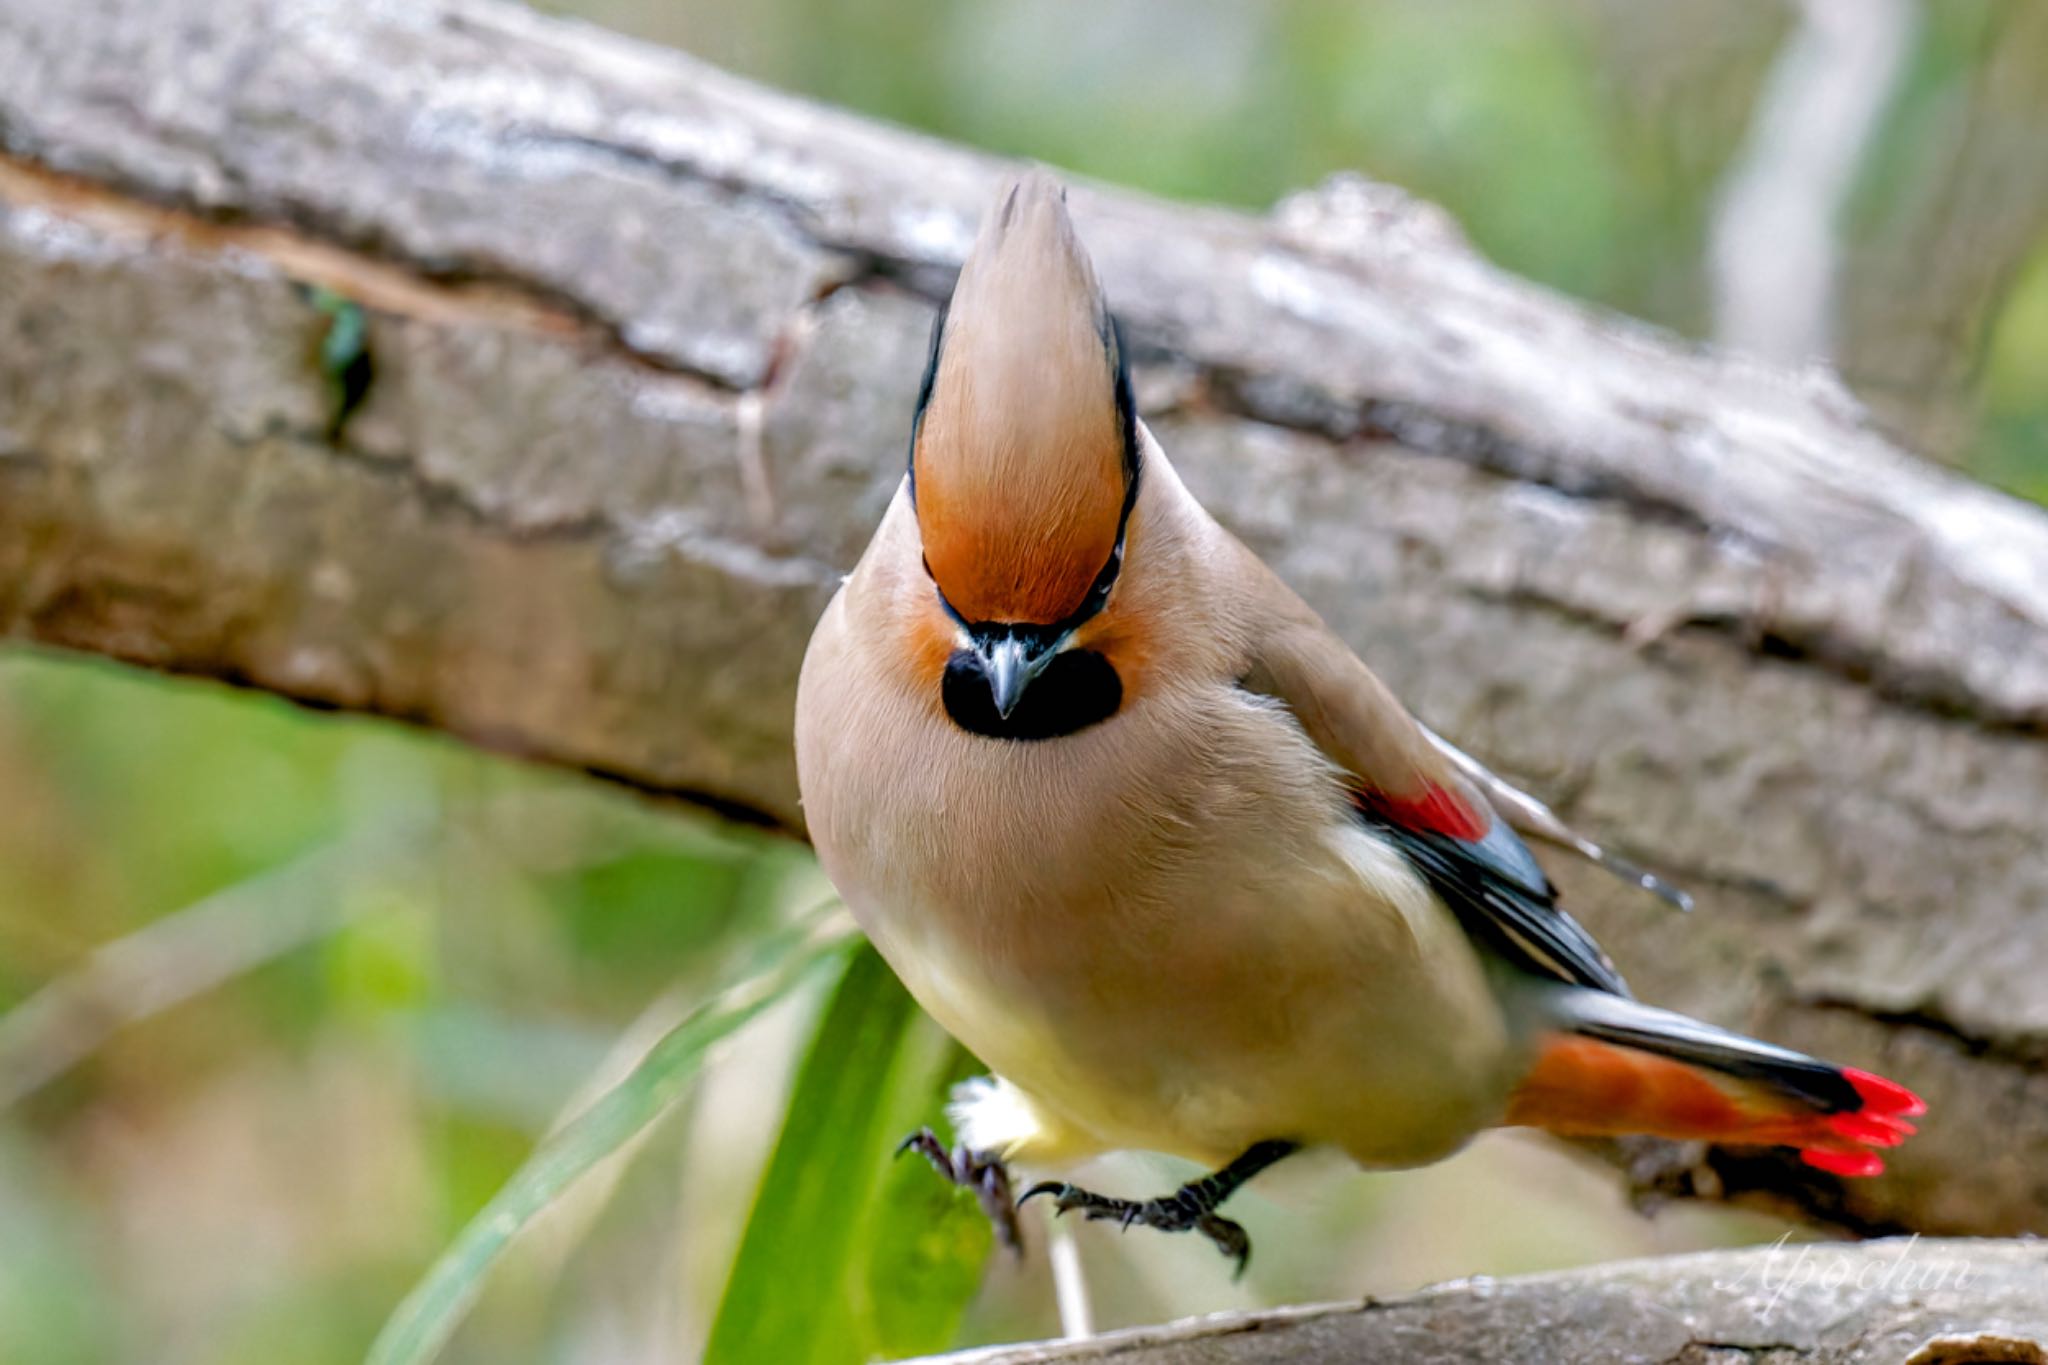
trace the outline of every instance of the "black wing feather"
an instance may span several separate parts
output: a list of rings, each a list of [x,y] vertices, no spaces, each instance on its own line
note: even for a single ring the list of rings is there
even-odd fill
[[[1359,810],[1361,820],[1400,852],[1458,917],[1466,932],[1511,962],[1537,974],[1625,997],[1631,993],[1615,966],[1591,935],[1557,904],[1556,891],[1503,821],[1496,818],[1486,839],[1476,843],[1401,825],[1367,806]],[[1510,847],[1495,849],[1487,846],[1504,838]]]

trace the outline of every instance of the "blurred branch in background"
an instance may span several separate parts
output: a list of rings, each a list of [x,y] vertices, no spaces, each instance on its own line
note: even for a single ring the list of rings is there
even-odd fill
[[[1976,469],[2040,500],[2048,500],[2048,351],[2022,317],[2048,308],[2048,158],[2040,153],[2048,116],[2048,5],[1940,3],[1925,6],[1925,32],[1847,219],[1838,363],[1845,377],[1884,419],[1929,455]]]
[[[1827,359],[1834,351],[1842,215],[1848,197],[1910,49],[1918,19],[1918,0],[1799,0],[1800,25],[1778,58],[1741,155],[1719,198],[1710,245],[1716,304],[1715,339],[1773,361],[1794,365]]]

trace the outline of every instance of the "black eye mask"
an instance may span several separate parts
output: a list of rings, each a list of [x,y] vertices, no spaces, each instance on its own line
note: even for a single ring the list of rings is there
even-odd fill
[[[942,699],[948,716],[964,730],[991,738],[1017,740],[1042,740],[1074,733],[1113,716],[1122,702],[1122,681],[1107,657],[1089,649],[1071,649],[1055,655],[1024,692],[1007,720],[997,713],[980,659],[970,650],[956,650],[949,659],[942,683]]]

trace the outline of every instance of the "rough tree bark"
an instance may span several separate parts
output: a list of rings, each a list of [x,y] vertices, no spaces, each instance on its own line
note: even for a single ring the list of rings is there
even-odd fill
[[[1527,1278],[1453,1283],[1400,1300],[1317,1306],[1256,1315],[1227,1315],[1078,1342],[998,1348],[946,1357],[950,1365],[1050,1365],[1113,1358],[1122,1365],[1335,1365],[1383,1361],[1428,1365],[1481,1361],[1510,1365],[2048,1365],[2048,1247],[2021,1243],[1884,1241],[1852,1247],[1767,1248],[1663,1258]]]
[[[484,0],[0,0],[0,632],[437,727],[478,742],[799,828],[788,733],[797,663],[814,617],[866,538],[897,478],[928,325],[998,168],[991,159],[752,87],[680,57]],[[1638,1146],[1617,1151],[1644,1188],[1775,1199],[1852,1229],[2003,1233],[2048,1227],[2048,853],[2048,517],[1909,458],[1824,375],[1783,373],[1693,349],[1513,280],[1474,256],[1437,211],[1349,178],[1252,217],[1079,187],[1075,211],[1139,355],[1141,404],[1195,490],[1300,588],[1434,725],[1700,896],[1690,920],[1562,866],[1564,888],[1647,997],[1901,1077],[1929,1096],[1934,1115],[1884,1180],[1843,1185],[1775,1158]],[[355,300],[368,312],[367,351],[341,386],[316,361],[330,318],[309,285]]]

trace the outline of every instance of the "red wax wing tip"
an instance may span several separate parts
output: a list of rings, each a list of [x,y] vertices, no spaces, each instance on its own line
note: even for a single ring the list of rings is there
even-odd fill
[[[1844,1068],[1842,1073],[1862,1099],[1866,1110],[1881,1114],[1908,1117],[1924,1114],[1928,1108],[1922,1099],[1902,1085],[1872,1073],[1852,1068]]]
[[[1883,1159],[1875,1152],[1844,1153],[1809,1149],[1801,1152],[1801,1160],[1811,1167],[1843,1177],[1869,1177],[1881,1174],[1884,1169]]]
[[[1484,837],[1489,826],[1488,820],[1449,789],[1432,786],[1418,797],[1404,798],[1377,793],[1371,798],[1391,819],[1405,827],[1432,832],[1467,841],[1475,841]]]
[[[1844,1113],[1829,1116],[1825,1121],[1827,1128],[1845,1138],[1878,1147],[1895,1147],[1917,1131],[1911,1124],[1895,1117],[1862,1113]]]

